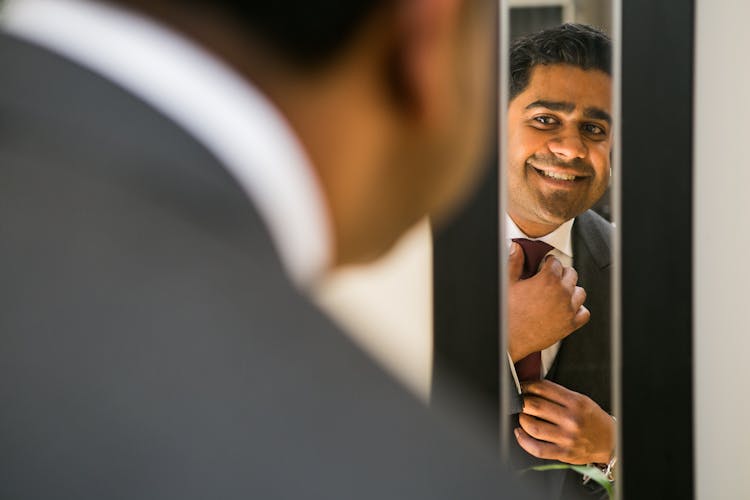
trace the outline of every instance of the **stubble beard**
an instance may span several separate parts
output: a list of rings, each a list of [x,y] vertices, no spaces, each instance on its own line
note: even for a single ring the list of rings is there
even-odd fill
[[[587,209],[581,206],[581,201],[576,199],[571,199],[571,193],[562,191],[555,191],[545,195],[536,192],[536,204],[534,210],[538,218],[548,224],[553,224],[558,226],[575,217]]]
[[[523,184],[520,188],[521,197],[517,197],[515,205],[522,210],[531,221],[540,224],[557,227],[584,212],[598,200],[603,193],[596,197],[592,203],[586,204],[591,198],[591,190],[596,189],[595,184],[596,175],[592,166],[583,160],[576,160],[569,162],[563,162],[551,155],[534,155],[525,161],[521,167],[524,171],[522,179]],[[588,184],[583,192],[573,192],[562,189],[543,192],[535,187],[529,176],[537,175],[532,171],[526,170],[533,167],[528,166],[529,161],[533,164],[541,165],[545,164],[567,166],[589,176]],[[514,193],[510,193],[511,206],[513,203]]]

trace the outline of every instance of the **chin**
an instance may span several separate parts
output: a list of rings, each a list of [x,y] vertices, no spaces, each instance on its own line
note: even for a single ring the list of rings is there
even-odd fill
[[[573,213],[567,212],[561,213],[557,212],[553,213],[549,212],[546,212],[540,215],[540,221],[546,224],[551,225],[559,226],[578,215],[578,212]]]

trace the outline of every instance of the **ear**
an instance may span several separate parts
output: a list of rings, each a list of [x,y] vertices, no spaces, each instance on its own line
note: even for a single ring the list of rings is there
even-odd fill
[[[450,92],[456,83],[455,67],[462,0],[405,0],[398,3],[398,18],[399,34],[391,71],[391,84],[398,103],[411,119],[429,126],[438,123],[446,114],[450,101]]]

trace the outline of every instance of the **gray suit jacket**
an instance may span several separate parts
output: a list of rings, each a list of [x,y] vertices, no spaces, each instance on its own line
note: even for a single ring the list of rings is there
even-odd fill
[[[250,201],[217,160],[187,133],[127,92],[92,73],[42,49],[0,34],[0,337],[0,497],[35,499],[244,499],[525,498],[516,485],[477,443],[431,414],[361,353],[288,282],[264,226]]]
[[[608,412],[612,412],[611,381],[611,242],[612,225],[591,210],[576,218],[573,228],[574,267],[579,274],[579,283],[587,292],[586,306],[591,312],[591,319],[587,324],[564,340],[547,378],[567,388],[589,396]]]
[[[572,231],[574,259],[573,266],[579,274],[579,283],[587,292],[586,305],[591,313],[591,319],[587,324],[563,340],[555,360],[546,378],[571,390],[588,396],[611,415],[612,409],[611,384],[611,289],[611,224],[594,212],[590,210],[576,218]],[[581,476],[575,472],[553,472],[535,473],[544,484],[549,498],[596,498],[605,493],[592,482],[586,486],[581,485]],[[519,447],[512,435],[509,439],[513,460],[518,468],[524,468],[545,463],[530,456]],[[521,412],[521,404],[519,400],[513,400],[513,413]]]

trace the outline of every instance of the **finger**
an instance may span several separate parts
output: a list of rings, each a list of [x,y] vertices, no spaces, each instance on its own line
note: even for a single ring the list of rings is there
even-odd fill
[[[574,318],[573,323],[576,330],[580,328],[587,323],[590,319],[590,311],[583,305],[579,307],[579,308]]]
[[[564,267],[562,278],[562,284],[569,290],[573,290],[577,283],[578,279],[578,273],[574,268],[570,267]]]
[[[515,242],[512,242],[509,250],[508,271],[509,279],[511,283],[519,281],[522,274],[525,257],[523,252],[519,244]]]
[[[564,454],[562,449],[555,444],[535,439],[529,435],[521,428],[516,428],[514,431],[517,441],[521,447],[528,453],[538,458],[552,460],[560,460]]]
[[[522,429],[530,436],[535,439],[553,443],[561,445],[561,430],[559,426],[542,419],[523,413],[519,414],[519,422]]]
[[[557,258],[552,255],[546,255],[543,265],[538,274],[550,273],[558,277],[562,277],[563,273],[563,266]]]
[[[568,407],[571,400],[575,398],[576,393],[560,385],[545,379],[536,381],[522,383],[521,386],[524,398],[533,396],[537,396],[565,407]]]
[[[523,394],[523,405],[522,414],[544,420],[553,424],[558,424],[564,421],[566,417],[567,411],[566,407],[556,402],[535,395]]]
[[[571,299],[571,304],[574,310],[578,310],[584,303],[587,297],[585,289],[579,286],[576,286],[573,291]]]

